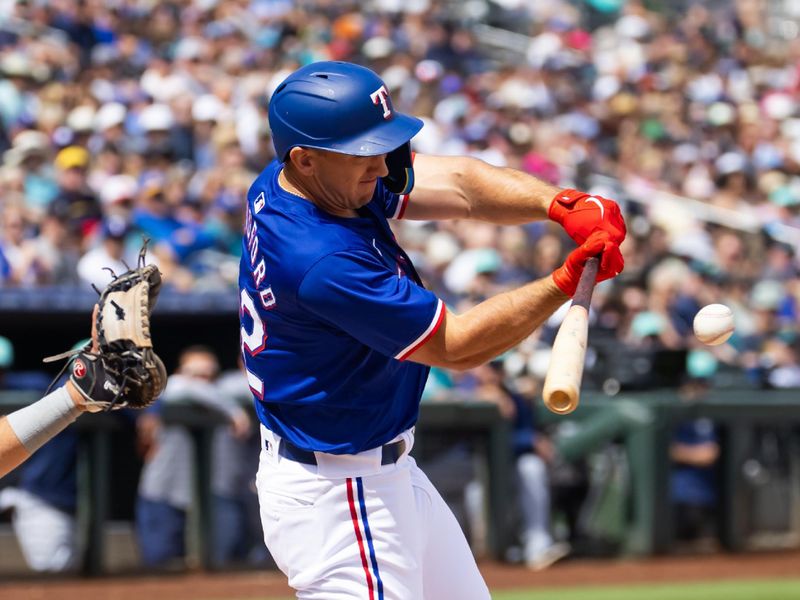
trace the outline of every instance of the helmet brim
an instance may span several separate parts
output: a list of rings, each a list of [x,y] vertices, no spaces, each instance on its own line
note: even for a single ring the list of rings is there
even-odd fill
[[[332,141],[328,140],[318,145],[311,143],[297,144],[300,146],[356,156],[373,156],[388,153],[408,142],[422,129],[424,123],[421,119],[400,113],[395,113],[393,118],[378,125],[353,137],[342,140]]]

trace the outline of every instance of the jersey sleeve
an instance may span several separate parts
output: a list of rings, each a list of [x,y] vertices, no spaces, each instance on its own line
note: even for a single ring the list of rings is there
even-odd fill
[[[408,204],[409,196],[408,194],[398,195],[389,193],[390,199],[386,206],[386,215],[387,219],[402,219],[405,213]]]
[[[342,330],[363,344],[385,355],[404,360],[434,335],[444,316],[444,304],[436,295],[418,285],[408,278],[388,269],[366,251],[353,250],[346,253],[334,253],[320,260],[307,272],[298,289],[298,301],[300,306],[322,320]]]
[[[376,191],[378,196],[378,201],[383,209],[384,214],[387,219],[402,219],[404,215],[408,203],[409,195],[405,194],[401,195],[395,194],[386,189],[381,181]]]

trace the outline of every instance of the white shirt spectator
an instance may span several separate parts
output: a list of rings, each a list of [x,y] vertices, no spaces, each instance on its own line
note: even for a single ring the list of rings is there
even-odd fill
[[[123,242],[112,240],[104,240],[101,245],[89,251],[79,260],[77,269],[80,279],[86,283],[93,284],[100,290],[106,287],[112,278],[107,268],[111,269],[118,275],[128,270],[122,260],[113,257],[109,250],[109,245]],[[133,253],[126,252],[122,258],[130,265],[135,265],[137,258]]]

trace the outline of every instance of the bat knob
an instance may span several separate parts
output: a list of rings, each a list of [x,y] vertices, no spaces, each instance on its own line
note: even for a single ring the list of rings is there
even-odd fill
[[[573,396],[562,390],[552,390],[549,394],[545,394],[544,401],[548,409],[552,412],[558,414],[568,414],[572,412],[577,408],[578,402],[575,401]]]

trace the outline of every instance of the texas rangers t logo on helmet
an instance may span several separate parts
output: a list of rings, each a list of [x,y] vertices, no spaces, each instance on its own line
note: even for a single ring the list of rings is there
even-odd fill
[[[389,119],[392,114],[388,99],[389,94],[384,84],[379,89],[369,95],[374,105],[378,105],[380,103],[383,108],[383,115],[384,119]]]

